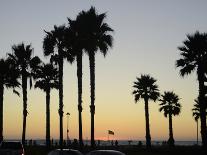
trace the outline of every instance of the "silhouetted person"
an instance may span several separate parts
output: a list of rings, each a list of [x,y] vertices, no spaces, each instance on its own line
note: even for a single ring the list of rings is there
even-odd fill
[[[116,148],[118,145],[118,141],[116,139],[115,144]]]
[[[64,139],[63,144],[63,146],[66,146],[66,141]]]
[[[54,142],[52,138],[51,143],[52,147]]]
[[[113,139],[111,142],[112,147],[114,144]]]
[[[29,142],[29,146],[32,146],[32,139],[30,139]]]
[[[76,149],[78,148],[79,144],[77,139],[74,139],[73,144],[72,142],[72,147]]]
[[[130,140],[129,139],[128,144],[131,145],[132,140]]]
[[[67,140],[67,146],[71,145],[71,140],[69,140],[71,139]]]
[[[140,147],[142,147],[142,142],[140,140],[138,143],[139,148]]]
[[[100,140],[98,140],[98,146],[100,146]]]
[[[37,145],[36,140],[33,140],[33,146],[36,146]]]

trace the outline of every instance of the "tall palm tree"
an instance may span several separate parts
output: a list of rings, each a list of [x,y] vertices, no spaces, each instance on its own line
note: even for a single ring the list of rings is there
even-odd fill
[[[77,70],[78,88],[78,109],[79,115],[78,113],[79,119],[79,144],[81,149],[83,146],[83,142],[82,125],[82,73],[82,66],[83,48],[83,41],[85,41],[81,38],[85,38],[82,36],[81,27],[83,25],[79,25],[82,23],[77,16],[76,20],[70,20],[72,19],[68,18],[69,23],[69,27],[67,32],[68,36],[66,39],[67,39],[67,43],[66,46],[69,46],[68,49],[71,49],[74,54],[76,58],[77,66]]]
[[[113,44],[113,37],[108,33],[113,32],[113,29],[109,27],[109,25],[104,21],[106,17],[106,13],[99,14],[97,13],[95,8],[91,7],[88,11],[84,11],[80,12],[77,18],[79,21],[79,30],[80,30],[82,34],[81,35],[83,40],[83,45],[86,52],[89,56],[90,76],[91,96],[91,103],[90,107],[91,115],[91,143],[92,149],[95,145],[94,136],[94,125],[95,105],[95,55],[98,50],[99,50],[105,57],[107,53],[110,46],[111,48]]]
[[[141,99],[144,99],[145,105],[145,110],[146,128],[146,144],[147,148],[151,148],[151,138],[150,133],[149,116],[149,112],[148,105],[150,100],[153,100],[154,102],[158,99],[160,95],[158,87],[156,84],[156,80],[152,77],[149,75],[140,75],[142,76],[138,78],[137,76],[136,80],[133,85],[134,91],[131,93],[134,95],[135,99],[135,103]]]
[[[180,114],[181,106],[179,102],[179,97],[174,92],[170,91],[165,91],[163,96],[162,94],[161,96],[161,100],[160,98],[161,103],[159,104],[160,106],[160,110],[159,108],[160,113],[162,111],[164,112],[164,116],[169,118],[169,138],[168,143],[170,146],[174,146],[173,128],[172,125],[172,118],[173,114],[175,116]]]
[[[18,81],[19,76],[18,72],[15,68],[14,64],[11,63],[13,62],[8,59],[0,59],[0,143],[2,142],[3,138],[3,107],[4,93],[4,89],[7,88],[7,89],[12,88],[14,93],[16,93],[18,95],[20,94],[14,89],[20,85]]]
[[[24,43],[20,43],[22,44],[14,45],[12,47],[13,53],[11,54],[9,54],[10,59],[15,63],[15,65],[19,71],[21,78],[22,82],[21,82],[23,94],[23,126],[22,137],[22,141],[23,145],[25,145],[26,127],[26,120],[28,112],[27,109],[27,80],[30,79],[30,89],[32,86],[32,72],[37,68],[41,61],[40,61],[39,57],[35,56],[33,58],[33,47],[32,49],[31,45],[24,45]]]
[[[195,69],[197,73],[197,77],[199,85],[199,92],[198,99],[200,108],[201,124],[201,132],[202,142],[203,148],[207,148],[207,138],[206,119],[205,110],[207,106],[206,107],[205,96],[205,88],[204,84],[205,78],[205,70],[207,62],[207,34],[205,33],[200,33],[198,31],[191,35],[187,35],[187,39],[183,42],[183,46],[177,48],[181,51],[180,55],[181,57],[180,59],[176,61],[176,67],[180,67],[180,75],[183,77],[191,73],[192,73]]]
[[[59,112],[58,110],[60,119],[59,125],[60,131],[60,142],[59,142],[61,149],[63,145],[63,113],[64,115],[63,108],[64,104],[63,103],[63,69],[64,59],[66,59],[71,63],[72,63],[74,58],[72,54],[71,55],[71,51],[66,48],[66,40],[65,42],[66,36],[66,28],[63,24],[63,26],[54,26],[54,30],[50,31],[52,32],[46,32],[45,30],[46,35],[43,42],[44,55],[47,56],[51,56],[50,60],[56,64],[58,65],[59,83]]]
[[[198,144],[198,121],[200,117],[200,112],[199,103],[197,99],[193,100],[195,101],[195,104],[193,106],[194,108],[192,110],[193,113],[192,114],[194,118],[195,122],[196,120],[197,130],[197,146]]]
[[[42,90],[46,93],[46,143],[47,147],[50,147],[50,95],[51,89],[58,89],[58,72],[56,68],[51,64],[44,64],[37,70],[36,71],[34,75],[36,81],[35,84],[35,88],[38,88]]]

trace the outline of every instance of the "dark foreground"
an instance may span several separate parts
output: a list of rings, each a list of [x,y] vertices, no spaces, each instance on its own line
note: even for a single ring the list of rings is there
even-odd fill
[[[163,147],[165,146],[160,146],[152,147],[152,149],[148,150],[147,149],[135,146],[123,146],[113,147],[107,146],[109,147],[100,147],[96,149],[107,149],[118,150],[125,153],[127,155],[205,155],[203,154],[207,155],[207,151],[206,153],[202,151],[201,147],[195,146],[177,146],[173,148]],[[27,146],[25,149],[25,151],[26,155],[47,155],[47,154],[50,150],[57,149],[53,147],[54,148],[49,149],[43,146]],[[90,151],[90,147],[86,147],[81,151],[84,155],[85,154]]]

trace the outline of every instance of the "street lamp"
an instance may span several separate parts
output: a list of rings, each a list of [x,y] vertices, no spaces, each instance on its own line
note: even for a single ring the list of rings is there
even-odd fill
[[[69,125],[69,119],[70,113],[68,113],[70,112],[66,113],[67,119],[67,145],[69,145],[69,127],[68,129]]]

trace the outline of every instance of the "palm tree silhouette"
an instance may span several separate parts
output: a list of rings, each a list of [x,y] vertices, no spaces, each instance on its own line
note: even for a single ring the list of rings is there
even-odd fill
[[[23,94],[23,125],[22,138],[22,142],[24,146],[25,144],[26,126],[26,118],[28,113],[27,108],[27,80],[30,79],[30,89],[32,86],[32,72],[37,68],[41,61],[40,60],[38,56],[33,57],[33,50],[31,46],[32,45],[24,45],[24,43],[20,43],[22,44],[14,45],[12,47],[13,52],[12,54],[8,54],[10,58],[15,64],[15,65],[19,71],[19,72],[21,76],[22,82],[21,82]]]
[[[14,93],[16,93],[19,97],[19,93],[14,89],[17,87],[19,87],[20,83],[18,81],[19,75],[17,70],[16,70],[14,65],[10,59],[0,59],[0,143],[2,142],[3,138],[3,108],[4,92],[4,88],[8,88],[6,89],[12,88]]]
[[[206,47],[207,43],[207,34],[205,33],[200,33],[198,31],[191,35],[187,35],[187,39],[183,42],[183,46],[177,48],[182,52],[180,53],[181,59],[177,60],[176,63],[176,67],[180,67],[180,75],[183,77],[191,73],[195,70],[197,71],[197,77],[199,85],[199,93],[198,100],[200,108],[201,124],[201,133],[203,148],[207,148],[207,136],[206,121],[205,108],[206,110],[205,96],[205,88],[204,84],[205,78],[205,71],[207,60],[207,51]]]
[[[63,100],[63,69],[64,59],[67,59],[68,62],[72,63],[74,59],[73,55],[70,53],[72,52],[67,49],[66,48],[66,30],[67,28],[63,25],[58,27],[56,26],[54,26],[54,30],[53,30],[50,32],[45,31],[46,35],[43,42],[44,55],[47,56],[51,56],[50,59],[51,62],[56,64],[57,66],[58,64],[59,80],[59,110],[60,124],[59,122],[60,128],[60,142],[59,142],[61,149],[63,145],[63,105],[64,107]]]
[[[181,106],[179,102],[179,97],[174,92],[170,91],[165,91],[163,96],[162,94],[161,96],[161,100],[160,98],[161,103],[159,104],[160,106],[160,110],[159,108],[160,113],[162,111],[164,112],[164,116],[169,118],[169,138],[168,143],[170,146],[174,146],[173,130],[172,123],[172,118],[173,114],[175,116],[180,114]]]
[[[76,20],[70,20],[72,19],[68,18],[69,23],[69,27],[67,33],[69,37],[65,37],[67,38],[67,42],[66,46],[69,46],[68,49],[72,49],[73,52],[76,57],[77,66],[77,70],[78,88],[78,100],[79,124],[79,144],[81,149],[83,146],[83,142],[82,125],[82,88],[82,66],[83,48],[83,42],[81,28],[81,20],[79,20],[79,16],[77,16]]]
[[[198,144],[198,121],[200,117],[200,112],[199,103],[197,99],[193,100],[195,101],[195,105],[194,103],[192,111],[193,113],[192,114],[196,122],[197,128],[197,146]]]
[[[145,105],[145,110],[146,128],[146,144],[147,148],[151,148],[151,140],[150,131],[149,118],[149,114],[148,105],[150,100],[153,100],[154,102],[158,99],[160,94],[159,95],[159,90],[157,84],[156,86],[156,81],[158,81],[154,79],[154,78],[149,75],[141,75],[141,77],[139,78],[137,77],[135,82],[133,86],[134,90],[132,93],[134,95],[135,99],[135,103],[141,99],[144,99]]]
[[[38,68],[40,69],[37,69],[34,75],[35,80],[36,80],[35,84],[35,88],[38,88],[42,90],[46,93],[46,143],[47,147],[50,147],[50,95],[51,89],[58,89],[58,70],[51,64],[43,64],[43,65]]]
[[[91,115],[91,145],[92,149],[95,145],[94,136],[94,125],[95,105],[95,55],[98,50],[99,50],[105,57],[107,53],[110,46],[111,48],[113,43],[113,37],[108,33],[113,31],[114,30],[110,28],[108,24],[104,22],[105,17],[106,19],[106,15],[105,13],[99,14],[97,14],[96,10],[93,6],[87,11],[83,11],[79,13],[78,17],[77,17],[80,23],[79,28],[82,34],[82,38],[84,41],[84,48],[86,52],[89,56],[90,74],[91,97],[91,103],[90,107]]]

